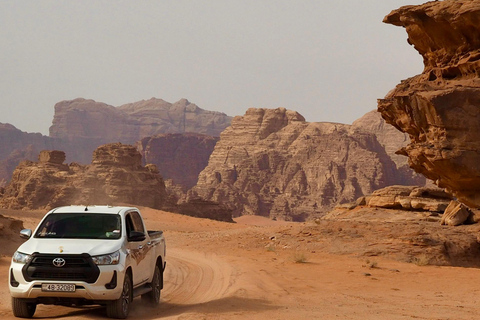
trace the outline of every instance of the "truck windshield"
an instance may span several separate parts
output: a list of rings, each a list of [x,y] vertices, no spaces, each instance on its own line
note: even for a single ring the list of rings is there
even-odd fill
[[[47,216],[38,229],[35,237],[40,238],[60,238],[83,239],[119,239],[121,235],[121,220],[119,215],[113,214],[81,213],[55,213]]]

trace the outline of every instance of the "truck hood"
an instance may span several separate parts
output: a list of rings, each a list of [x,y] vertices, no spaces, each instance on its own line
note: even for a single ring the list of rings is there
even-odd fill
[[[45,239],[31,238],[19,247],[18,250],[23,253],[30,254],[35,252],[44,253],[82,254],[87,253],[93,256],[107,254],[120,250],[122,241],[120,240],[113,240],[81,239]]]

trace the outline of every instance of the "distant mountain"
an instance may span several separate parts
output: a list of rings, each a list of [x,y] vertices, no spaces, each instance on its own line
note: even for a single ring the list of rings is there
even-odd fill
[[[385,149],[385,151],[395,163],[398,171],[397,174],[397,183],[402,184],[412,184],[412,180],[417,184],[422,185],[426,183],[426,178],[420,174],[411,169],[408,163],[408,157],[395,153],[410,143],[409,134],[401,132],[386,122],[378,111],[372,110],[352,123],[352,129],[372,133],[376,136],[378,141]]]
[[[0,124],[0,186],[4,186],[11,178],[12,173],[16,166],[23,160],[37,161],[38,154],[42,150],[61,150],[66,153],[68,162],[77,162],[81,164],[87,164],[91,162],[94,150],[101,145],[118,142],[129,144],[134,144],[141,139],[161,134],[176,133],[180,134],[187,133],[199,134],[218,137],[223,130],[230,124],[232,118],[224,113],[204,110],[184,99],[172,104],[163,100],[154,98],[116,107],[86,99],[80,98],[72,100],[59,102],[55,106],[55,113],[49,137],[36,133],[26,133],[9,124]],[[172,170],[162,173],[180,183],[184,181],[187,170],[176,175],[172,175]],[[201,161],[201,167],[196,174],[206,165],[205,154]],[[157,151],[149,149],[148,153],[151,159]],[[193,156],[191,156],[189,166],[194,162]],[[190,174],[189,181],[197,179]],[[188,182],[187,187],[191,186],[192,182]],[[212,144],[209,148],[214,149]]]
[[[206,135],[190,133],[180,134],[171,133],[169,134],[162,134],[144,138],[136,144],[137,148],[143,156],[144,163],[155,164],[165,180],[172,179],[175,184],[182,186],[184,190],[189,189],[196,185],[199,173],[207,166],[209,158],[219,138]]]
[[[59,139],[68,143],[70,148],[66,151],[68,161],[76,161],[87,164],[90,160],[93,150],[100,145],[108,143],[117,142],[132,144],[146,137],[168,133],[198,133],[217,137],[231,123],[231,118],[224,113],[204,110],[184,98],[172,104],[160,99],[150,99],[115,107],[99,102],[79,98],[74,100],[58,102],[55,106],[55,112],[52,126],[50,128],[50,137]]]
[[[414,173],[404,159],[394,153],[407,142],[408,137],[387,125],[377,112],[368,113],[352,125],[333,123],[309,123],[297,112],[284,109],[249,109],[245,115],[232,118],[222,113],[203,110],[183,99],[173,104],[158,99],[152,99],[116,107],[90,100],[77,99],[56,103],[53,124],[50,129],[50,137],[23,132],[10,125],[0,125],[0,177],[5,185],[20,160],[35,160],[41,150],[60,150],[66,154],[67,162],[79,162],[68,167],[70,171],[92,161],[94,150],[108,143],[133,144],[143,157],[143,164],[155,164],[161,176],[168,180],[169,194],[194,207],[196,203],[224,203],[235,215],[254,214],[283,219],[301,221],[316,215],[321,215],[337,204],[353,201],[380,188],[395,184],[410,185],[423,185],[426,179]],[[186,196],[181,193],[193,187]]]
[[[36,160],[40,150],[51,149],[61,145],[59,142],[52,138],[44,136],[39,133],[30,133],[24,132],[9,124],[0,123],[0,186],[4,186],[10,179],[13,171],[21,160]]]
[[[233,119],[231,126],[224,130],[209,160],[208,166],[200,173],[197,185],[189,192],[188,197],[197,197],[229,205],[236,216],[251,214],[296,221],[302,221],[313,216],[319,216],[328,211],[337,204],[354,201],[361,195],[369,194],[375,190],[392,184],[411,184],[424,183],[425,179],[418,179],[411,170],[410,175],[399,169],[385,149],[379,142],[375,133],[369,132],[358,122],[356,126],[334,123],[308,123],[299,113],[282,108],[274,109],[252,109],[248,110],[244,116],[238,116]],[[377,117],[376,122],[381,121],[381,117]]]

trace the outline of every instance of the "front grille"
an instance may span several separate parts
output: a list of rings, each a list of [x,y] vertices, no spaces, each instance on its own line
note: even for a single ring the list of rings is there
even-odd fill
[[[86,254],[77,255],[55,254],[46,254],[34,253],[30,262],[23,267],[23,274],[26,280],[26,281],[41,280],[51,280],[74,281],[84,281],[88,283],[94,283],[97,279],[100,273],[99,269],[93,262],[90,255]],[[65,260],[65,264],[61,267],[55,267],[53,261],[57,258],[61,258]]]

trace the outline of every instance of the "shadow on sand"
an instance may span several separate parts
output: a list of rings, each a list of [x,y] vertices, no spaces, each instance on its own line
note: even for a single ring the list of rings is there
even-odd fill
[[[282,307],[273,305],[266,300],[258,299],[252,299],[232,296],[201,303],[189,304],[178,304],[166,302],[162,302],[158,307],[150,307],[144,304],[140,303],[133,307],[131,313],[132,317],[140,317],[143,319],[154,319],[179,315],[186,313],[217,314],[228,313],[247,313],[254,312],[254,313],[271,310],[279,309]]]
[[[159,319],[166,317],[177,316],[186,313],[215,314],[230,313],[245,313],[245,316],[252,312],[256,313],[283,308],[280,306],[271,305],[268,301],[260,299],[251,299],[240,297],[228,297],[201,303],[191,304],[178,304],[166,302],[161,302],[161,304],[155,307],[148,305],[137,298],[132,302],[129,318],[134,319]],[[44,309],[40,304],[34,318],[41,319],[66,319],[70,318],[75,319],[107,319],[105,307],[96,306],[94,307],[76,307],[72,309],[68,307],[62,307],[66,312],[62,314],[61,310],[57,310],[54,314]]]

